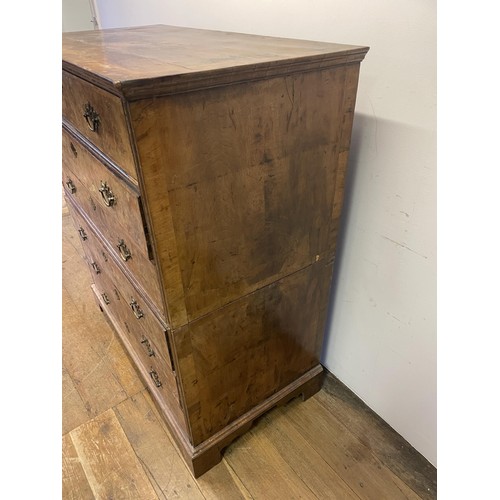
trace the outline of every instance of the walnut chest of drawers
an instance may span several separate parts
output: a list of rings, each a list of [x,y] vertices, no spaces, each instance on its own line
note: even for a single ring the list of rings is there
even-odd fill
[[[134,28],[63,34],[63,170],[63,184],[71,215],[85,251],[98,305],[112,323],[153,397],[194,475],[199,476],[220,460],[222,450],[263,412],[297,395],[310,396],[320,388],[322,368],[319,362],[324,332],[360,64],[368,48],[164,26]]]

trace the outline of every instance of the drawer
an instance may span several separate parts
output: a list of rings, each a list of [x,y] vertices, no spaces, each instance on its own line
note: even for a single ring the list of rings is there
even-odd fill
[[[115,279],[116,275],[112,271],[112,261],[104,261],[100,258],[103,254],[101,249],[87,248],[86,254],[102,306],[106,311],[120,327],[121,334],[127,338],[128,346],[132,349],[135,358],[139,359],[143,369],[160,395],[169,402],[169,406],[175,405],[176,409],[181,409],[177,380],[172,360],[166,329],[155,319],[153,314],[145,304],[136,299],[141,296],[136,292],[131,298],[130,288],[121,288]]]
[[[176,381],[169,348],[166,330],[159,324],[155,325],[149,330],[150,324],[141,323],[134,311],[130,306],[130,302],[104,269],[100,274],[94,277],[103,302],[109,307],[122,326],[123,332],[127,337],[135,352],[145,366],[152,363],[163,386],[170,388],[177,401],[179,400]],[[147,314],[147,310],[141,309],[142,314]]]
[[[165,358],[162,353],[162,349],[153,341],[151,332],[147,332],[136,322],[132,312],[118,289],[111,281],[104,271],[95,281],[95,286],[99,300],[101,306],[111,318],[113,323],[118,326],[119,333],[126,339],[126,345],[138,367],[143,373],[146,379],[150,382],[149,387],[161,400],[165,401],[179,423],[183,425],[184,417],[180,400],[176,374],[173,370],[169,357]],[[167,343],[165,335],[162,343]]]
[[[91,193],[80,181],[78,177],[65,166],[63,166],[63,183],[68,200],[78,206],[80,210],[84,212],[93,225],[107,243],[107,247],[120,262],[123,267],[131,274],[133,278],[149,297],[159,311],[163,311],[160,288],[155,265],[143,252],[141,248],[122,226],[114,222],[109,211],[97,202],[97,197]],[[81,215],[77,214],[72,213],[84,227],[90,223],[82,219]]]
[[[89,83],[63,70],[62,79],[62,110],[63,118],[68,122],[122,169],[130,177],[137,181],[137,177],[125,115],[122,102],[120,98]]]
[[[107,249],[97,237],[90,226],[85,224],[85,220],[68,204],[75,222],[75,226],[80,234],[80,238],[82,238],[83,246],[95,282],[104,276],[118,289],[129,305],[131,313],[132,309],[131,303],[135,302],[142,315],[140,318],[136,319],[137,323],[144,327],[145,331],[150,332],[156,345],[161,347],[161,352],[166,359],[169,359],[168,349],[163,349],[162,345],[166,342],[164,333],[166,329],[156,318],[150,307],[144,299],[140,291],[135,288],[119,268],[115,261],[110,255]],[[86,235],[82,237],[81,229]]]
[[[87,188],[94,199],[103,209],[107,217],[109,225],[119,225],[130,235],[144,254],[149,255],[151,251],[146,236],[146,226],[143,219],[139,196],[95,157],[73,136],[63,129],[62,134],[62,157],[63,169],[68,177],[77,177],[82,184]]]
[[[163,391],[167,390],[174,398],[177,404],[180,406],[179,394],[175,372],[172,368],[170,355],[168,352],[166,358],[162,353],[162,348],[152,340],[153,336],[153,332],[145,332],[142,327],[135,323],[135,317],[132,311],[126,305],[123,298],[115,301],[121,303],[120,317],[124,328],[124,332],[135,352],[148,372],[156,387],[161,387]],[[161,344],[166,344],[166,334],[164,331],[164,338]],[[111,299],[116,299],[116,295]]]

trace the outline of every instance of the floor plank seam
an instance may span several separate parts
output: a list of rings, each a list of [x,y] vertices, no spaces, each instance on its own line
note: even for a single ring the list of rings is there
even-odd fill
[[[240,491],[241,491],[246,500],[255,500],[246,486],[233,468],[225,457],[223,456],[221,463],[223,463],[227,469],[231,477]],[[244,491],[240,489],[243,487]],[[234,478],[238,481],[237,483]]]
[[[148,402],[150,410],[153,414],[166,438],[172,446],[173,452],[189,475],[191,474],[180,453],[173,438],[170,435],[170,433],[154,410]],[[132,450],[143,468],[144,469],[149,480],[153,479],[159,490],[162,494],[164,498],[168,498],[164,491],[164,489],[159,485],[150,469],[140,456],[138,454],[134,446],[132,446]],[[138,391],[133,395],[113,407],[113,410],[126,436],[125,431],[122,426],[118,417],[120,413],[118,407],[126,401],[135,397],[139,394],[143,394],[145,392],[149,394],[147,388],[143,388],[142,390]],[[206,498],[200,488],[195,479],[195,483],[199,492],[203,498]],[[173,459],[171,462],[171,469],[173,469]],[[172,472],[168,475],[172,478]]]
[[[142,467],[148,479],[152,485],[156,492],[156,487],[155,489],[153,485],[154,483],[157,487],[157,491],[158,490],[162,493],[163,498],[167,500],[168,498],[163,489],[159,484],[152,473],[150,469],[147,465],[137,453],[134,447],[132,447],[134,453]]]
[[[319,399],[317,395],[313,396],[322,407],[329,412],[329,413],[346,431],[352,437],[362,446],[366,449],[374,461],[388,471],[389,471],[391,480],[398,489],[404,494],[400,487],[395,480],[395,478],[404,483],[417,497],[421,498],[421,496],[403,479],[398,475],[389,467],[374,453],[372,449],[365,444],[357,435],[352,432],[346,424],[337,418],[326,405],[324,405],[320,399]]]
[[[256,500],[254,496],[251,493],[248,487],[243,480],[237,473],[233,466],[231,465],[229,461],[224,458],[226,465],[230,470],[231,468],[231,475],[237,477],[239,482],[241,483],[250,497],[250,500]]]
[[[349,483],[342,478],[334,467],[328,463],[325,459],[312,445],[305,437],[301,435],[304,440],[305,445],[310,449],[312,453],[316,454],[317,456],[322,462],[327,469],[342,483],[352,492],[353,496],[357,498],[361,498],[352,488]],[[278,409],[280,412],[280,416],[290,421],[288,412],[285,407]],[[293,408],[289,408],[290,411],[293,412]],[[270,418],[269,420],[270,424],[271,422]]]
[[[84,377],[80,380],[80,384],[86,380],[92,375],[101,367],[104,362],[108,360],[107,354],[108,354],[112,344],[113,344],[114,338],[114,334],[107,346],[105,351],[102,355],[96,351],[94,349],[94,351],[100,358],[96,365],[92,368],[90,372],[86,373]],[[123,388],[119,382],[118,382],[120,386],[123,391]],[[113,378],[116,380],[116,377]],[[125,393],[126,395],[126,391],[124,391]]]
[[[101,498],[97,493],[95,485],[97,481],[94,474],[93,474],[85,460],[83,459],[84,455],[81,448],[80,443],[78,439],[73,439],[73,435],[71,435],[74,431],[71,431],[70,435],[74,447],[80,460],[81,466],[93,495],[94,495],[94,498]]]
[[[312,496],[318,500],[321,500],[314,492],[310,487],[305,481],[300,474],[297,473],[297,472],[291,464],[287,463],[288,466],[302,483],[310,492]]]

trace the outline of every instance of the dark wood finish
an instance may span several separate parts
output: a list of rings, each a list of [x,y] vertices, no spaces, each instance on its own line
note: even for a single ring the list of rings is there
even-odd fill
[[[129,101],[159,95],[172,94],[274,77],[360,62],[368,51],[367,47],[216,31],[211,31],[171,26],[158,25],[142,27],[64,34],[63,55],[63,68],[119,95],[124,95]]]
[[[352,124],[355,87],[344,87],[344,82],[357,78],[357,67],[334,69],[183,95],[133,103],[130,108],[144,177],[144,186],[164,282],[170,288],[167,293],[172,327],[179,326],[323,258],[333,259],[339,217],[334,204],[337,176],[342,177],[345,164],[342,160],[346,131],[343,124]],[[176,260],[180,276],[172,270]],[[164,164],[177,166],[167,170]],[[172,222],[164,216],[167,210]]]
[[[89,224],[85,225],[85,219],[72,204],[71,201],[68,201],[68,208],[75,222],[75,228],[85,227],[87,239],[83,240],[80,236],[91,274],[94,280],[104,280],[103,286],[108,286],[110,293],[114,293],[115,288],[123,297],[126,304],[136,301],[143,314],[140,320],[141,326],[144,325],[144,331],[155,338],[160,342],[160,331],[163,332],[167,327],[158,318],[148,304],[144,296],[132,283],[125,275],[118,265],[118,260],[114,258],[112,253],[107,250],[102,241],[93,230]]]
[[[62,157],[63,167],[74,174],[87,189],[96,203],[100,204],[109,219],[108,225],[112,226],[117,225],[123,229],[127,240],[132,240],[147,257],[150,253],[146,237],[146,225],[142,215],[141,203],[137,190],[132,188],[125,182],[111,169],[101,162],[99,158],[89,153],[85,145],[80,142],[78,136],[73,135],[70,131],[63,129],[62,140]],[[109,190],[103,189],[103,182]]]
[[[319,390],[322,370],[320,358],[342,201],[359,71],[359,65],[368,48],[160,26],[65,34],[63,46],[63,182],[77,229],[83,227],[89,236],[82,240],[94,283],[93,289],[97,303],[115,329],[144,380],[193,474],[199,476],[221,460],[222,450],[248,429],[260,415],[298,394],[311,395]],[[116,208],[107,206],[98,190],[105,181],[117,198]],[[121,238],[133,257],[122,261],[116,247]]]
[[[112,278],[117,274],[110,271],[109,266],[100,267],[100,274],[96,274],[91,264],[90,268],[102,300],[115,317],[118,318],[131,343],[137,344],[135,350],[141,354],[149,354],[153,359],[161,358],[162,372],[164,367],[170,373],[174,368],[171,358],[170,347],[167,341],[167,330],[156,319],[146,304],[137,302],[138,294],[130,288],[120,288]],[[132,301],[135,304],[140,315],[136,315],[131,306]],[[95,261],[89,251],[89,260]],[[177,391],[175,381],[171,387]],[[144,340],[143,346],[139,344]]]
[[[160,317],[164,318],[161,294],[157,277],[157,271],[155,265],[141,252],[141,248],[135,242],[133,238],[121,227],[117,224],[112,224],[107,210],[98,205],[96,200],[73,173],[63,166],[63,184],[70,178],[76,188],[76,192],[72,193],[66,189],[65,193],[70,203],[68,208],[78,221],[77,232],[82,227],[88,239],[83,241],[91,244],[97,233],[103,247],[100,251],[99,258],[107,259],[109,253],[118,263],[118,267],[129,276],[129,280],[147,296],[147,300],[152,306]],[[118,245],[122,240],[130,252],[131,258],[125,261],[121,258]],[[88,238],[89,231],[95,236]],[[74,210],[76,205],[79,210]],[[102,254],[103,250],[106,255]]]
[[[198,445],[248,411],[258,403],[294,381],[298,376],[316,367],[320,369],[318,358],[322,343],[327,304],[320,299],[328,294],[331,278],[332,266],[321,261],[285,278],[246,296],[174,332],[174,339],[178,370],[183,388],[191,426],[193,444]]]
[[[130,251],[131,258],[124,262],[126,267],[131,269],[140,262],[144,267],[151,266],[148,257],[142,251],[142,241],[137,242],[121,225],[114,221],[113,213],[109,209],[102,206],[99,202],[100,194],[90,192],[80,179],[67,165],[63,165],[63,184],[65,185],[66,195],[72,202],[80,207],[96,227],[101,235],[103,235],[118,257],[120,253],[116,244],[122,240],[125,240],[126,246]],[[146,268],[141,272],[138,268],[134,274],[140,275],[147,272]],[[154,277],[156,273],[153,266],[151,273]],[[71,184],[72,188],[67,188],[69,181]]]
[[[137,368],[142,378],[155,400],[159,402],[162,412],[171,425],[173,433],[184,436],[188,433],[185,417],[179,404],[179,398],[175,378],[172,374],[167,375],[168,370],[166,366],[166,362],[162,362],[161,358],[153,359],[146,358],[139,344],[139,340],[142,336],[141,332],[137,330],[137,325],[129,325],[122,315],[114,315],[114,309],[104,302],[99,285],[95,284],[91,286],[101,311],[105,313],[108,320],[117,332],[128,354]],[[150,374],[154,369],[163,385],[158,386]],[[192,449],[181,439],[179,442]]]
[[[63,119],[71,124],[83,135],[114,161],[119,164],[122,169],[133,178],[136,178],[136,174],[125,115],[121,99],[67,72],[63,72],[62,81],[62,111]],[[84,116],[85,106],[88,102],[99,115],[99,124],[95,131],[91,130],[87,121]]]
[[[301,396],[302,400],[306,400],[320,390],[323,375],[321,366],[312,369],[297,379],[291,384],[261,402],[244,415],[230,425],[226,426],[221,432],[214,434],[211,438],[195,448],[190,460],[187,457],[187,462],[191,469],[195,477],[199,477],[221,460],[223,450],[237,438],[249,430],[257,419],[271,409],[277,406],[282,406],[297,396]]]

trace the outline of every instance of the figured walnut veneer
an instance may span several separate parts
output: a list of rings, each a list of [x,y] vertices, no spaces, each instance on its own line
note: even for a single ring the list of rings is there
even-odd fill
[[[63,178],[68,204],[94,279],[93,289],[99,306],[115,328],[145,381],[193,473],[198,476],[220,461],[222,449],[250,426],[259,415],[301,393],[306,398],[319,389],[322,370],[320,360],[343,196],[360,63],[368,48],[164,26],[67,33],[63,37]]]

